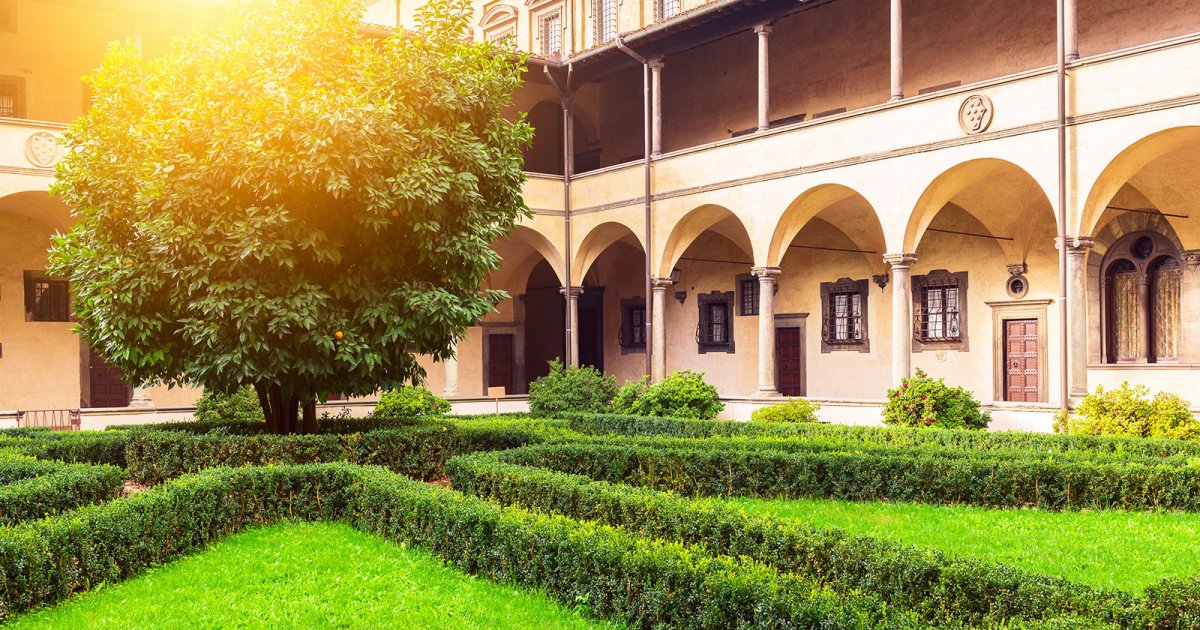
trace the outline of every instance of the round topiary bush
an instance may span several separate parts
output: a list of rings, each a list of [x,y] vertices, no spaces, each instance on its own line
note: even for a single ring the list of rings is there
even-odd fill
[[[1054,427],[1056,432],[1092,435],[1128,436],[1149,438],[1200,439],[1200,423],[1189,410],[1190,403],[1176,395],[1163,392],[1156,393],[1153,398],[1148,398],[1149,390],[1144,384],[1132,387],[1125,381],[1120,388],[1107,390],[1102,385],[1082,400],[1075,416],[1058,413]]]
[[[615,377],[607,375],[591,366],[585,366],[564,368],[563,364],[556,359],[549,362],[550,372],[529,385],[529,400],[530,412],[536,416],[547,416],[558,412],[571,411],[602,413],[608,412],[617,393]]]
[[[804,399],[790,399],[789,400],[754,410],[751,415],[751,421],[755,422],[776,423],[805,423],[818,421],[817,412],[821,406]]]
[[[893,426],[930,427],[953,429],[985,429],[991,420],[990,415],[980,410],[980,402],[965,388],[947,386],[941,378],[933,379],[922,370],[918,369],[913,377],[904,379],[899,387],[889,390],[883,418],[884,424]]]
[[[212,390],[205,390],[196,403],[195,420],[202,422],[244,422],[248,423],[265,422],[264,417],[257,394],[253,387],[248,385],[240,388],[231,394],[225,394]]]
[[[406,386],[400,388],[386,391],[381,395],[372,413],[372,417],[387,418],[398,418],[424,416],[440,416],[450,411],[450,404],[444,399],[434,395],[427,388],[418,386]]]
[[[724,409],[724,404],[720,402],[716,388],[704,380],[704,373],[685,370],[672,373],[661,382],[646,386],[645,380],[626,384],[619,397],[622,407],[613,410],[618,413],[647,416],[704,419],[712,419]]]

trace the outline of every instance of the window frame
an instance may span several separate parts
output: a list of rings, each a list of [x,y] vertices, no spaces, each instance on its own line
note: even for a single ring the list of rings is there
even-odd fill
[[[542,56],[547,58],[563,54],[563,15],[561,9],[555,9],[538,15],[539,50]],[[558,49],[550,50],[550,41],[555,41]],[[549,25],[550,21],[557,21],[557,26],[552,30]],[[550,38],[551,32],[556,33],[556,37]]]
[[[620,327],[618,333],[618,342],[623,354],[644,353],[647,347],[646,322],[647,309],[645,299],[641,297],[634,297],[620,300]],[[642,317],[641,327],[642,337],[640,344],[634,338],[634,331],[637,327],[633,319],[634,313],[640,310]]]
[[[11,116],[6,116],[0,115],[0,118],[23,119],[27,119],[26,79],[23,77],[12,75],[0,75],[0,90],[11,89],[13,96],[13,111]]]
[[[654,5],[655,14],[654,17],[656,22],[666,20],[674,17],[680,14],[682,6],[680,0],[655,0]]]
[[[843,351],[870,353],[869,316],[869,279],[854,280],[849,278],[842,278],[834,282],[824,282],[820,284],[822,310],[821,331],[821,353],[829,353]],[[834,298],[839,295],[858,295],[860,312],[858,318],[862,338],[850,340],[834,339],[831,333],[831,325],[835,316],[834,310]]]
[[[969,351],[969,330],[968,325],[969,295],[968,272],[950,272],[946,270],[935,270],[923,275],[914,275],[911,280],[912,298],[912,352],[935,351]],[[945,289],[952,287],[957,290],[958,320],[959,337],[955,338],[932,338],[923,335],[924,325],[925,297],[928,289]]]
[[[47,276],[44,272],[36,271],[24,271],[24,289],[25,321],[43,323],[64,323],[72,321],[70,286],[69,280],[65,278]],[[52,303],[44,309],[39,310],[40,302],[38,298],[38,284],[45,284],[49,290],[61,290],[61,304]],[[50,301],[54,302],[52,294]]]
[[[593,30],[594,45],[598,46],[614,40],[618,32],[618,0],[593,0],[592,4]],[[606,10],[610,6],[612,10],[610,16],[606,16]],[[611,26],[611,32],[606,28]]]
[[[696,339],[699,354],[714,353],[735,353],[734,332],[734,304],[735,292],[714,290],[708,294],[697,294],[698,316]],[[721,342],[716,342],[706,335],[712,331],[711,306],[722,305],[725,311],[724,325],[725,331],[725,339]]]
[[[1157,275],[1168,258],[1182,274],[1186,268],[1181,249],[1177,242],[1169,237],[1154,231],[1143,230],[1125,234],[1108,248],[1100,264],[1099,275],[1101,326],[1101,360],[1106,365],[1155,364],[1178,364],[1184,361],[1184,357],[1158,357],[1160,328],[1156,311],[1159,289]],[[1136,308],[1135,357],[1122,359],[1118,345],[1118,302],[1114,278],[1118,268],[1124,268],[1120,273],[1134,275],[1133,298]],[[1180,297],[1175,346],[1179,355],[1187,355],[1183,331],[1186,326],[1186,312],[1182,304],[1183,288],[1179,287]],[[1139,251],[1139,245],[1148,245],[1146,251]],[[1143,284],[1145,291],[1144,299],[1140,292]]]
[[[735,278],[735,288],[736,316],[756,316],[760,315],[759,302],[761,284],[758,277],[751,274],[738,274]],[[750,293],[750,302],[747,302],[747,293]]]

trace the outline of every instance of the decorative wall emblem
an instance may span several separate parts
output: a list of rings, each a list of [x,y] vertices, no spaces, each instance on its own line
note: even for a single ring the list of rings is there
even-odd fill
[[[61,156],[61,147],[57,139],[53,134],[46,132],[38,132],[30,135],[25,144],[25,154],[30,163],[39,167],[48,168],[58,162]]]
[[[990,125],[995,110],[989,97],[981,94],[975,94],[966,98],[959,109],[959,125],[968,134],[977,134],[986,130]]]

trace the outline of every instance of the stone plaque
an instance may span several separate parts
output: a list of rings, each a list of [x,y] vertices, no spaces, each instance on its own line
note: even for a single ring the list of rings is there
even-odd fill
[[[959,123],[964,132],[971,135],[980,133],[988,129],[993,118],[994,108],[988,96],[980,94],[975,94],[966,98],[959,109]]]
[[[25,144],[25,154],[30,163],[38,167],[48,168],[57,163],[61,156],[61,147],[57,139],[53,134],[46,132],[38,132],[30,135]]]

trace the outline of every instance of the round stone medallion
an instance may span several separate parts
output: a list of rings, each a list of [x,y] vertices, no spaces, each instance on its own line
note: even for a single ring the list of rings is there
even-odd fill
[[[38,132],[30,135],[25,144],[25,154],[30,163],[38,167],[48,168],[57,163],[61,155],[61,147],[57,139],[53,134],[46,132]]]
[[[994,109],[989,97],[981,94],[975,94],[966,98],[960,107],[958,116],[960,127],[968,134],[977,134],[987,130],[992,121]]]

